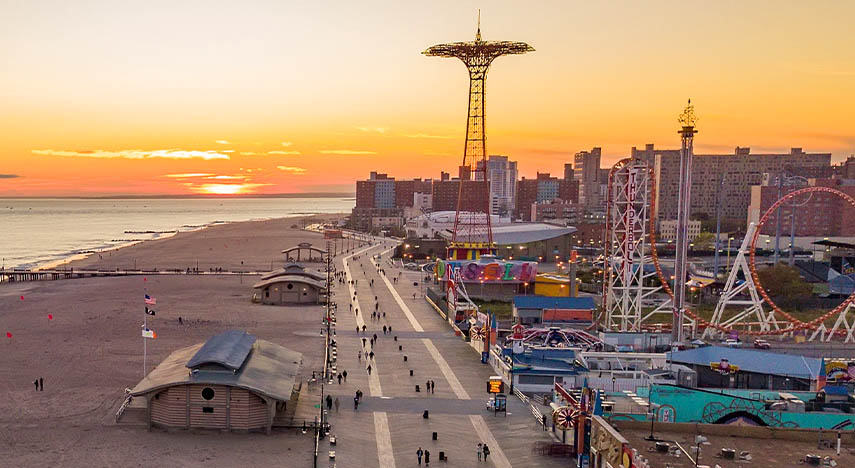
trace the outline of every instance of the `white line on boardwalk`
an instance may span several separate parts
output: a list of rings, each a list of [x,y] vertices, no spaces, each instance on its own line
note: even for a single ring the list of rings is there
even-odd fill
[[[502,450],[499,444],[490,431],[481,415],[470,415],[469,418],[477,433],[480,439],[490,447],[490,454],[493,458],[494,465],[498,468],[512,468],[512,466]]]
[[[460,399],[470,400],[470,396],[463,387],[450,367],[447,362],[440,353],[430,339],[422,339],[422,341],[435,361],[448,382],[452,390],[459,400]]]
[[[395,468],[395,461],[393,451],[390,431],[386,412],[374,412],[375,437],[377,446],[379,465],[380,468]]]
[[[367,353],[365,353],[366,360],[372,367],[372,373],[368,375],[369,387],[370,396],[383,397],[376,361],[371,362],[368,358]],[[349,298],[357,310],[360,309],[358,298],[354,299],[355,290],[355,286],[350,283],[352,276],[348,265],[347,260],[356,255],[370,250],[374,246],[370,246],[348,256],[343,259],[343,264],[346,275],[346,279],[350,296]],[[357,326],[361,328],[365,323],[363,317],[364,311],[356,315],[356,320]],[[356,338],[361,343],[360,337]],[[379,446],[379,438],[378,440],[378,448]],[[385,422],[385,412],[384,415]],[[387,430],[388,433],[388,425]]]
[[[381,274],[380,276],[383,280],[393,297],[396,301],[399,306],[402,310],[416,332],[424,332],[423,328],[412,313],[408,307],[404,302],[389,280],[385,275]]]

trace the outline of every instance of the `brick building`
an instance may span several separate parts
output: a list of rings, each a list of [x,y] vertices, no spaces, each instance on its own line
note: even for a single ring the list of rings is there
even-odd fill
[[[789,153],[771,154],[752,154],[749,148],[737,147],[733,154],[695,154],[693,160],[691,214],[701,213],[711,217],[716,216],[717,192],[721,186],[722,205],[722,219],[741,223],[746,217],[751,196],[751,186],[761,184],[764,173],[777,174],[784,172],[810,177],[829,177],[831,173],[831,153],[806,153],[800,148],[792,148]],[[677,219],[680,150],[655,149],[651,143],[642,150],[633,147],[631,155],[653,164],[657,186],[655,215],[660,220]]]
[[[795,199],[797,205],[795,209],[795,237],[855,237],[855,209],[836,195],[819,193],[813,193],[809,198],[800,196]],[[748,222],[758,222],[760,217],[778,198],[778,188],[775,184],[775,179],[770,177],[765,184],[751,187],[751,201]],[[810,185],[835,188],[855,199],[855,179],[810,179]],[[788,246],[793,208],[792,204],[786,203],[780,207],[781,225],[781,235],[787,239],[783,244]],[[761,234],[775,236],[777,220],[774,212],[761,230]],[[781,195],[788,193],[786,186]]]
[[[517,217],[525,221],[532,221],[532,205],[536,203],[550,202],[556,200],[579,203],[579,181],[570,179],[559,179],[555,177],[551,177],[549,173],[537,173],[536,179],[527,179],[523,177],[517,184],[516,204],[515,211]]]
[[[432,211],[456,211],[458,197],[461,188],[459,179],[433,181],[432,188]],[[470,211],[483,212],[488,203],[487,199],[489,195],[485,189],[485,184],[481,181],[465,180],[463,186],[464,202],[461,208],[465,211]]]

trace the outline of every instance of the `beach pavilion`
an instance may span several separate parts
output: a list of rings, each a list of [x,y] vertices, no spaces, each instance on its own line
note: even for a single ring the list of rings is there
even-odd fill
[[[230,330],[212,337],[205,342],[174,351],[130,391],[131,398],[145,398],[148,426],[176,429],[209,429],[249,431],[263,430],[269,434],[272,427],[287,420],[295,408],[299,390],[297,377],[302,361],[302,354],[256,337],[240,330]]]
[[[302,261],[311,262],[316,261],[321,262],[325,259],[328,252],[325,250],[311,245],[313,244],[306,242],[302,242],[295,246],[281,251],[285,256],[286,261]],[[296,252],[295,258],[291,256]],[[317,256],[313,256],[313,254],[317,254]]]
[[[288,263],[280,269],[261,276],[260,281],[253,286],[256,291],[253,295],[253,302],[260,302],[264,304],[280,305],[291,304],[318,304],[326,292],[326,277],[320,274],[308,271],[301,265],[294,263]]]

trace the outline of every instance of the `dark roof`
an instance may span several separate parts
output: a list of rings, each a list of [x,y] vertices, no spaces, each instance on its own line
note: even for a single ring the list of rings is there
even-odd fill
[[[131,390],[131,395],[136,396],[152,393],[171,386],[189,384],[224,385],[247,389],[260,395],[281,401],[290,400],[302,361],[302,354],[264,340],[256,340],[252,337],[255,341],[251,346],[251,350],[242,367],[235,371],[214,370],[205,368],[188,370],[186,365],[191,357],[198,353],[204,345],[201,343],[177,350],[172,353]]]
[[[325,281],[326,277],[318,273],[306,271],[302,268],[296,268],[292,266],[290,267],[287,266],[280,270],[276,270],[265,274],[260,277],[261,280],[265,280],[282,276],[304,276],[319,281]]]
[[[522,296],[514,296],[514,306],[518,308],[533,309],[564,309],[591,310],[595,308],[593,297],[588,296],[582,297],[558,297],[527,295]]]
[[[237,370],[242,366],[256,340],[256,337],[240,330],[230,330],[211,337],[187,363],[186,367],[191,369],[199,367],[204,364],[217,364],[232,370]]]
[[[811,380],[816,378],[821,368],[821,360],[797,355],[790,355],[759,351],[751,349],[743,349],[714,346],[707,346],[698,348],[667,353],[667,360],[675,363],[708,366],[713,362],[718,362],[722,359],[727,359],[730,364],[738,366],[740,371],[800,378]]]
[[[824,283],[829,281],[829,265],[821,262],[797,260],[794,263],[808,282],[818,283]]]
[[[813,242],[814,245],[820,245],[834,247],[849,249],[855,249],[855,244],[848,243],[836,241],[823,240]]]

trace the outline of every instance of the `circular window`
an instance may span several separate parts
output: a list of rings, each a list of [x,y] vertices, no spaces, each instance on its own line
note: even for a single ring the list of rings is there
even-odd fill
[[[288,285],[287,283],[287,289],[293,289],[294,285],[293,287],[293,284],[289,283]]]
[[[204,400],[211,400],[214,398],[215,394],[214,390],[209,387],[207,387],[202,390],[201,394]]]

